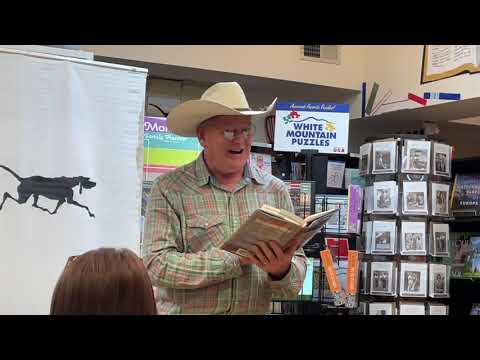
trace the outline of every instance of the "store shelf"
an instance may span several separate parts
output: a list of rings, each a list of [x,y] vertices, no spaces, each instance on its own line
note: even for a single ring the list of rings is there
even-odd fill
[[[425,121],[446,122],[453,120],[461,119],[480,116],[480,97],[470,99],[455,101],[409,109],[403,109],[366,117],[360,118],[355,118],[351,119],[351,123],[361,123],[363,124],[372,122],[376,123],[395,122],[400,121],[410,123],[416,123]]]
[[[259,147],[268,148],[272,148],[272,144],[266,143],[256,142],[252,142],[252,147]]]
[[[480,222],[480,216],[475,216],[471,215],[473,216],[457,216],[446,218],[444,220],[449,223],[459,222],[468,223],[473,222],[477,223]]]

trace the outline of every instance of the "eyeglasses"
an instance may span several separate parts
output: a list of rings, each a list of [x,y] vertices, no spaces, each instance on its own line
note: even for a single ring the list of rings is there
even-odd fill
[[[247,139],[254,135],[255,131],[255,127],[252,123],[249,127],[240,129],[224,129],[223,132],[224,136],[227,140],[232,141],[237,135],[241,133],[243,135],[244,139]]]

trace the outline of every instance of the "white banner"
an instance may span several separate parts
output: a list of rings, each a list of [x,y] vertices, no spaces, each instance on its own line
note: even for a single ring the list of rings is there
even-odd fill
[[[348,153],[349,109],[349,104],[317,103],[286,103],[278,103],[276,109],[275,122],[274,151],[284,151],[301,152],[301,150],[316,150],[320,153],[333,153],[344,154]]]
[[[108,65],[91,61],[67,59],[51,56],[32,56],[27,53],[0,51],[0,166],[0,246],[0,314],[48,314],[53,290],[69,256],[76,255],[100,247],[124,247],[139,253],[141,192],[143,145],[143,118],[145,99],[146,70]]]

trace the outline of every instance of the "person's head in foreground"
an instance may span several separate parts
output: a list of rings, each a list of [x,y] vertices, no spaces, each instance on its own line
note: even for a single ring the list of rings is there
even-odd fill
[[[50,314],[55,315],[98,315],[102,314],[109,315],[153,315],[157,313],[152,284],[142,261],[135,253],[127,249],[100,248],[96,250],[89,251],[79,256],[72,258],[67,264],[56,285],[52,298]]]

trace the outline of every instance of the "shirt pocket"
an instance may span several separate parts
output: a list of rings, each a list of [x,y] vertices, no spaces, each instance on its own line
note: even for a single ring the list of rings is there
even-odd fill
[[[209,215],[193,214],[188,218],[186,220],[186,252],[194,253],[201,251],[205,251],[213,247],[219,247],[225,242],[225,233],[224,224],[225,216],[221,214]]]

